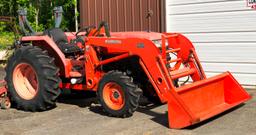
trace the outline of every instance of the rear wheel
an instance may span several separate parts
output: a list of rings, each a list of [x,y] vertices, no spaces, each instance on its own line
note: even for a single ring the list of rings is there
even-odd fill
[[[47,52],[37,47],[31,46],[26,46],[18,49],[14,52],[13,56],[10,57],[6,68],[6,74],[7,74],[5,79],[7,83],[9,93],[11,98],[11,102],[18,108],[16,109],[21,109],[27,111],[44,111],[51,108],[55,107],[55,102],[57,98],[60,93],[59,86],[58,68],[54,65],[54,59],[48,56]]]
[[[109,115],[117,117],[127,117],[132,116],[133,112],[136,110],[139,105],[139,99],[142,92],[140,88],[138,88],[138,86],[133,83],[133,79],[124,73],[117,71],[110,71],[103,77],[99,84],[98,91],[98,96],[101,103],[104,109]]]

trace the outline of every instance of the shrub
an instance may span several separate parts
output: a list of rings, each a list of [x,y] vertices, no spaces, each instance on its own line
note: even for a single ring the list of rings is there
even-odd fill
[[[0,31],[0,50],[3,50],[8,48],[13,44],[14,40],[14,33],[12,32],[4,32]]]

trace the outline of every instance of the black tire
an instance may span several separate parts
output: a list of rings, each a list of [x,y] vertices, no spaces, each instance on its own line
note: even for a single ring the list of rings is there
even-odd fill
[[[10,58],[9,58],[7,66],[5,70],[6,70],[6,75],[5,80],[7,83],[8,91],[10,95],[12,104],[18,109],[20,110],[36,112],[34,111],[43,111],[51,109],[57,106],[55,105],[56,100],[60,93],[59,84],[60,80],[58,76],[59,69],[55,66],[54,62],[54,58],[49,57],[47,51],[43,51],[43,50],[37,47],[31,46],[26,46],[24,47],[18,48]],[[14,69],[21,63],[29,64],[33,69],[37,77],[38,82],[37,83],[38,88],[37,92],[33,98],[28,100],[21,97],[17,92],[14,86],[13,79],[13,75]]]
[[[141,93],[142,95],[142,90],[136,85],[134,84],[133,79],[125,74],[125,73],[117,71],[111,71],[104,75],[99,84],[97,94],[100,102],[105,112],[109,114],[109,116],[119,117],[123,117],[123,118],[132,116],[134,112],[137,108],[139,105],[139,101]],[[103,93],[105,85],[109,83],[114,83],[118,84],[121,88],[123,92],[124,98],[124,104],[122,108],[118,110],[114,110],[110,107],[108,106],[103,97]]]

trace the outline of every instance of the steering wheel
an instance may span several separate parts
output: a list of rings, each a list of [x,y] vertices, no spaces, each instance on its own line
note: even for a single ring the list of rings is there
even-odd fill
[[[96,26],[93,25],[84,27],[82,28],[75,34],[76,38],[71,42],[76,43],[80,42],[83,46],[84,45],[86,41],[84,40],[84,36],[88,37],[89,36],[99,36],[103,33],[101,33],[101,29],[104,28],[105,32],[105,35],[108,37],[112,36],[110,34],[109,27],[108,23],[103,21],[103,22],[100,23],[97,29],[96,30]],[[80,35],[78,34],[82,32],[86,32],[86,34],[84,35]]]
[[[89,36],[88,35],[91,31],[91,30],[96,28],[96,26],[92,25],[91,26],[87,26],[80,29],[75,35],[77,37],[79,33],[84,32],[86,32],[85,36]]]
[[[74,35],[77,37],[78,37],[78,34],[82,32],[86,32],[87,33],[83,36],[89,36],[89,34],[92,36],[99,36],[101,29],[104,28],[106,36],[109,37],[110,37],[110,34],[109,27],[108,23],[103,21],[103,22],[100,23],[97,29],[95,28],[97,27],[93,25],[82,28]],[[92,32],[94,33],[91,33]]]
[[[107,22],[104,21],[100,22],[100,23],[97,30],[93,33],[93,36],[98,36],[99,33],[100,35],[100,31],[103,27],[105,31],[105,35],[108,37],[111,37],[109,29],[109,24]]]

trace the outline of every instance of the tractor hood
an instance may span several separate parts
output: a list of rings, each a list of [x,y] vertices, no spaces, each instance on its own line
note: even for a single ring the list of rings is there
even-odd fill
[[[154,41],[152,40],[157,40],[161,39],[161,35],[162,35],[161,33],[151,32],[112,32],[111,35],[112,37],[123,38],[139,38],[148,39]]]

